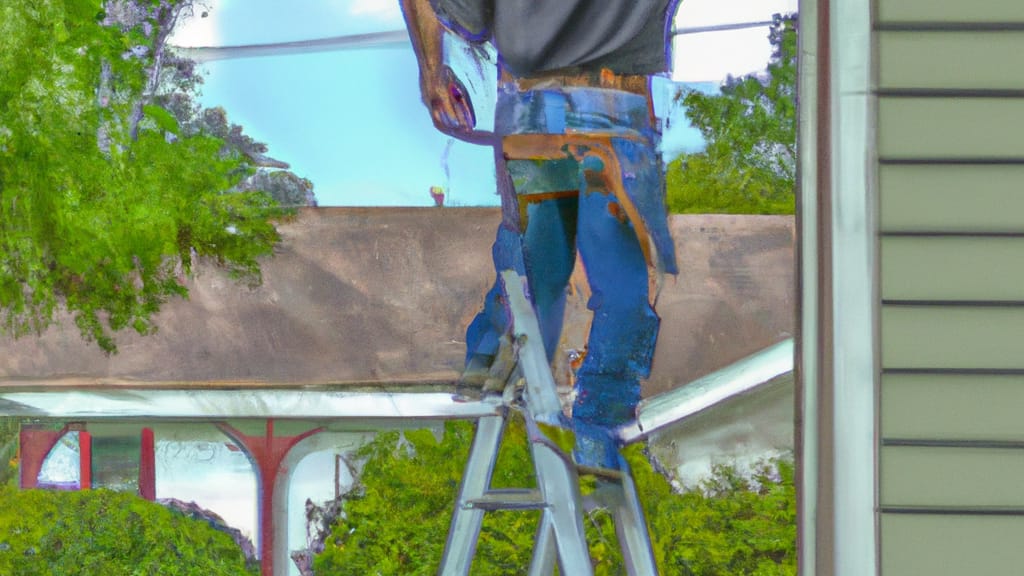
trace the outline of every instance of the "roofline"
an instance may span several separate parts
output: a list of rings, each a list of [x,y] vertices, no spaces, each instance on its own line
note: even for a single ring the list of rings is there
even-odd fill
[[[9,391],[0,393],[0,413],[12,416],[26,416],[68,419],[118,419],[213,420],[231,418],[271,418],[370,421],[385,419],[472,419],[498,414],[501,407],[501,399],[465,401],[448,392],[410,390],[399,392],[368,390],[363,391],[310,389],[168,389],[136,388],[96,389],[83,389],[15,392]]]
[[[421,381],[413,384],[393,384],[402,391],[382,390],[380,383],[358,390],[326,387],[282,388],[270,387],[242,389],[238,386],[211,386],[171,389],[162,387],[121,385],[116,387],[69,386],[56,388],[0,391],[0,413],[16,416],[52,417],[66,419],[215,419],[240,417],[349,420],[408,419],[472,419],[499,413],[501,399],[466,401],[439,388],[439,384]],[[637,420],[619,429],[618,436],[625,444],[641,441],[660,430],[776,381],[793,371],[793,339],[787,339],[762,350],[733,364],[671,391],[641,401]]]

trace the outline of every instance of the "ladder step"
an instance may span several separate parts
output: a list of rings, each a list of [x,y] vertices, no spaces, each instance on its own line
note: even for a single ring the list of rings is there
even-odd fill
[[[576,466],[578,474],[585,475],[591,475],[602,479],[621,482],[625,476],[624,475],[621,470],[599,467],[586,466],[577,464]]]
[[[462,507],[466,509],[478,509],[487,511],[506,510],[538,510],[548,507],[539,490],[533,489],[497,489],[490,490],[480,497],[467,500]]]

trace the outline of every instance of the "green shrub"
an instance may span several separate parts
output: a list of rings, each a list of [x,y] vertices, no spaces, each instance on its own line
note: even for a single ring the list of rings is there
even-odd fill
[[[242,553],[228,535],[218,531],[205,522],[194,520],[133,495],[102,490],[68,492],[37,490],[20,491],[7,486],[0,486],[0,574],[26,576],[151,576],[247,576],[257,574],[255,567],[247,567]]]
[[[358,489],[345,499],[342,517],[334,526],[323,552],[315,560],[316,573],[323,576],[434,575],[441,559],[458,485],[472,439],[473,426],[465,422],[449,422],[439,443],[428,430],[381,434],[359,452],[366,461]],[[639,445],[626,449],[651,532],[655,558],[663,575],[796,575],[796,518],[792,463],[786,459],[764,462],[751,479],[726,466],[716,467],[712,476],[698,489],[677,495],[663,476],[654,470]],[[529,564],[538,512],[498,512],[486,514],[472,571],[473,575],[521,575]],[[523,425],[513,419],[500,453],[492,487],[532,487],[532,468]],[[599,509],[588,515],[585,524],[596,576],[625,574],[610,513]],[[593,488],[592,480],[582,486],[585,493]]]
[[[17,477],[17,455],[18,441],[21,421],[17,418],[5,417],[0,417],[0,485],[11,483]]]

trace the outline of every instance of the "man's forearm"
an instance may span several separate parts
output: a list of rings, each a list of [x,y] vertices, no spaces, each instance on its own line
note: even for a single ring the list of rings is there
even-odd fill
[[[418,59],[421,73],[434,73],[440,68],[443,62],[442,47],[442,38],[444,29],[428,0],[400,0],[400,2],[412,43]]]

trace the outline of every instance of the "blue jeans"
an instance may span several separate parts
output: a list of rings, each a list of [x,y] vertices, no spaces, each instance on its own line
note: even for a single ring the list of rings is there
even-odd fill
[[[548,357],[553,358],[560,337],[569,279],[578,253],[582,259],[592,294],[587,306],[594,314],[584,360],[576,374],[576,399],[572,416],[578,439],[577,458],[584,464],[617,467],[617,456],[610,449],[610,430],[633,419],[640,396],[640,379],[648,377],[660,323],[648,299],[648,264],[635,225],[625,216],[615,195],[602,187],[591,172],[597,168],[568,157],[544,162],[513,160],[499,163],[504,217],[492,250],[496,270],[513,269],[527,276]],[[655,249],[655,267],[670,273],[676,273],[674,246],[668,233],[661,162],[656,152],[657,135],[650,125],[646,97],[603,89],[575,88],[558,90],[499,91],[495,126],[500,135],[524,133],[554,134],[591,129],[624,136],[610,141],[622,170],[625,192],[637,209]],[[494,355],[510,323],[499,281],[487,293],[483,310],[467,329],[467,360],[474,355]]]

